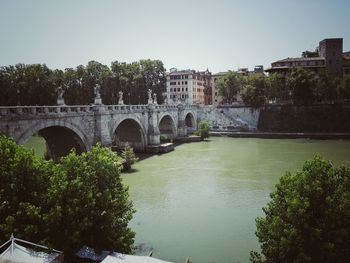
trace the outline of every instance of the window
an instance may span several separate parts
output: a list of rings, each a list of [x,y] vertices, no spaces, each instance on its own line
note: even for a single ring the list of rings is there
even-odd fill
[[[186,86],[188,83],[186,80],[185,82]]]

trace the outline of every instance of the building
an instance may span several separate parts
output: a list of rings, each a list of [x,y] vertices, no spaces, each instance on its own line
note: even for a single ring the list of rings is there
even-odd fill
[[[206,71],[184,70],[178,70],[173,67],[167,75],[166,92],[163,93],[163,97],[167,99],[168,102],[181,102],[191,104],[218,105],[222,104],[223,98],[219,95],[218,91],[215,87],[215,82],[221,77],[228,73],[229,71],[213,74],[207,69]],[[255,66],[254,71],[249,71],[248,68],[242,68],[238,69],[237,73],[246,76],[253,74],[264,74],[264,69],[262,65]],[[238,93],[236,100],[238,102],[242,102],[240,95]]]
[[[266,72],[272,73],[276,72],[280,73],[285,74],[292,68],[297,67],[301,67],[305,69],[311,70],[317,73],[324,70],[328,73],[334,76],[340,76],[340,77],[344,74],[349,74],[349,61],[350,57],[349,52],[343,53],[343,38],[333,38],[331,39],[325,39],[319,42],[319,46],[317,47],[315,51],[307,51],[303,52],[301,57],[295,58],[288,58],[276,61],[271,64],[271,68],[267,69]]]
[[[181,102],[191,104],[208,104],[212,103],[210,79],[211,81],[211,74],[208,70],[201,72],[197,72],[193,70],[178,70],[173,67],[167,75],[166,93],[166,97],[168,101],[177,102]]]

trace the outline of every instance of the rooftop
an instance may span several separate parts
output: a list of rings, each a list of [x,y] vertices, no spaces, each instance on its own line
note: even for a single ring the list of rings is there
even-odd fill
[[[322,57],[300,57],[296,58],[287,58],[273,62],[273,63],[280,62],[286,62],[303,61],[313,61],[326,60]]]

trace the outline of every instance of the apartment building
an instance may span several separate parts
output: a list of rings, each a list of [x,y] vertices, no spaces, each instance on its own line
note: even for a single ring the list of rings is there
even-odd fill
[[[167,75],[166,94],[167,100],[170,102],[180,102],[192,104],[210,104],[211,100],[210,96],[206,95],[210,92],[211,94],[211,88],[210,84],[211,74],[209,71],[197,72],[194,70],[178,70],[173,67]]]

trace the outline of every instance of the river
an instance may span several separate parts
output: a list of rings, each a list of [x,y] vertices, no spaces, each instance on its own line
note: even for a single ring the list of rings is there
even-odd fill
[[[262,207],[266,205],[269,199],[269,194],[273,189],[279,178],[286,171],[295,171],[301,169],[304,160],[312,158],[316,153],[320,153],[323,157],[332,160],[338,165],[342,163],[350,165],[350,141],[294,139],[295,140],[260,139],[210,138],[211,141],[179,145],[173,152],[148,158],[137,163],[134,167],[136,171],[123,176],[125,182],[129,187],[131,197],[137,210],[130,225],[136,233],[136,243],[141,249],[138,254],[147,254],[149,250],[154,250],[154,256],[166,260],[180,262],[185,262],[186,257],[190,257],[193,263],[208,263],[249,262],[249,251],[258,249],[259,245],[255,233],[255,218],[262,215]]]

